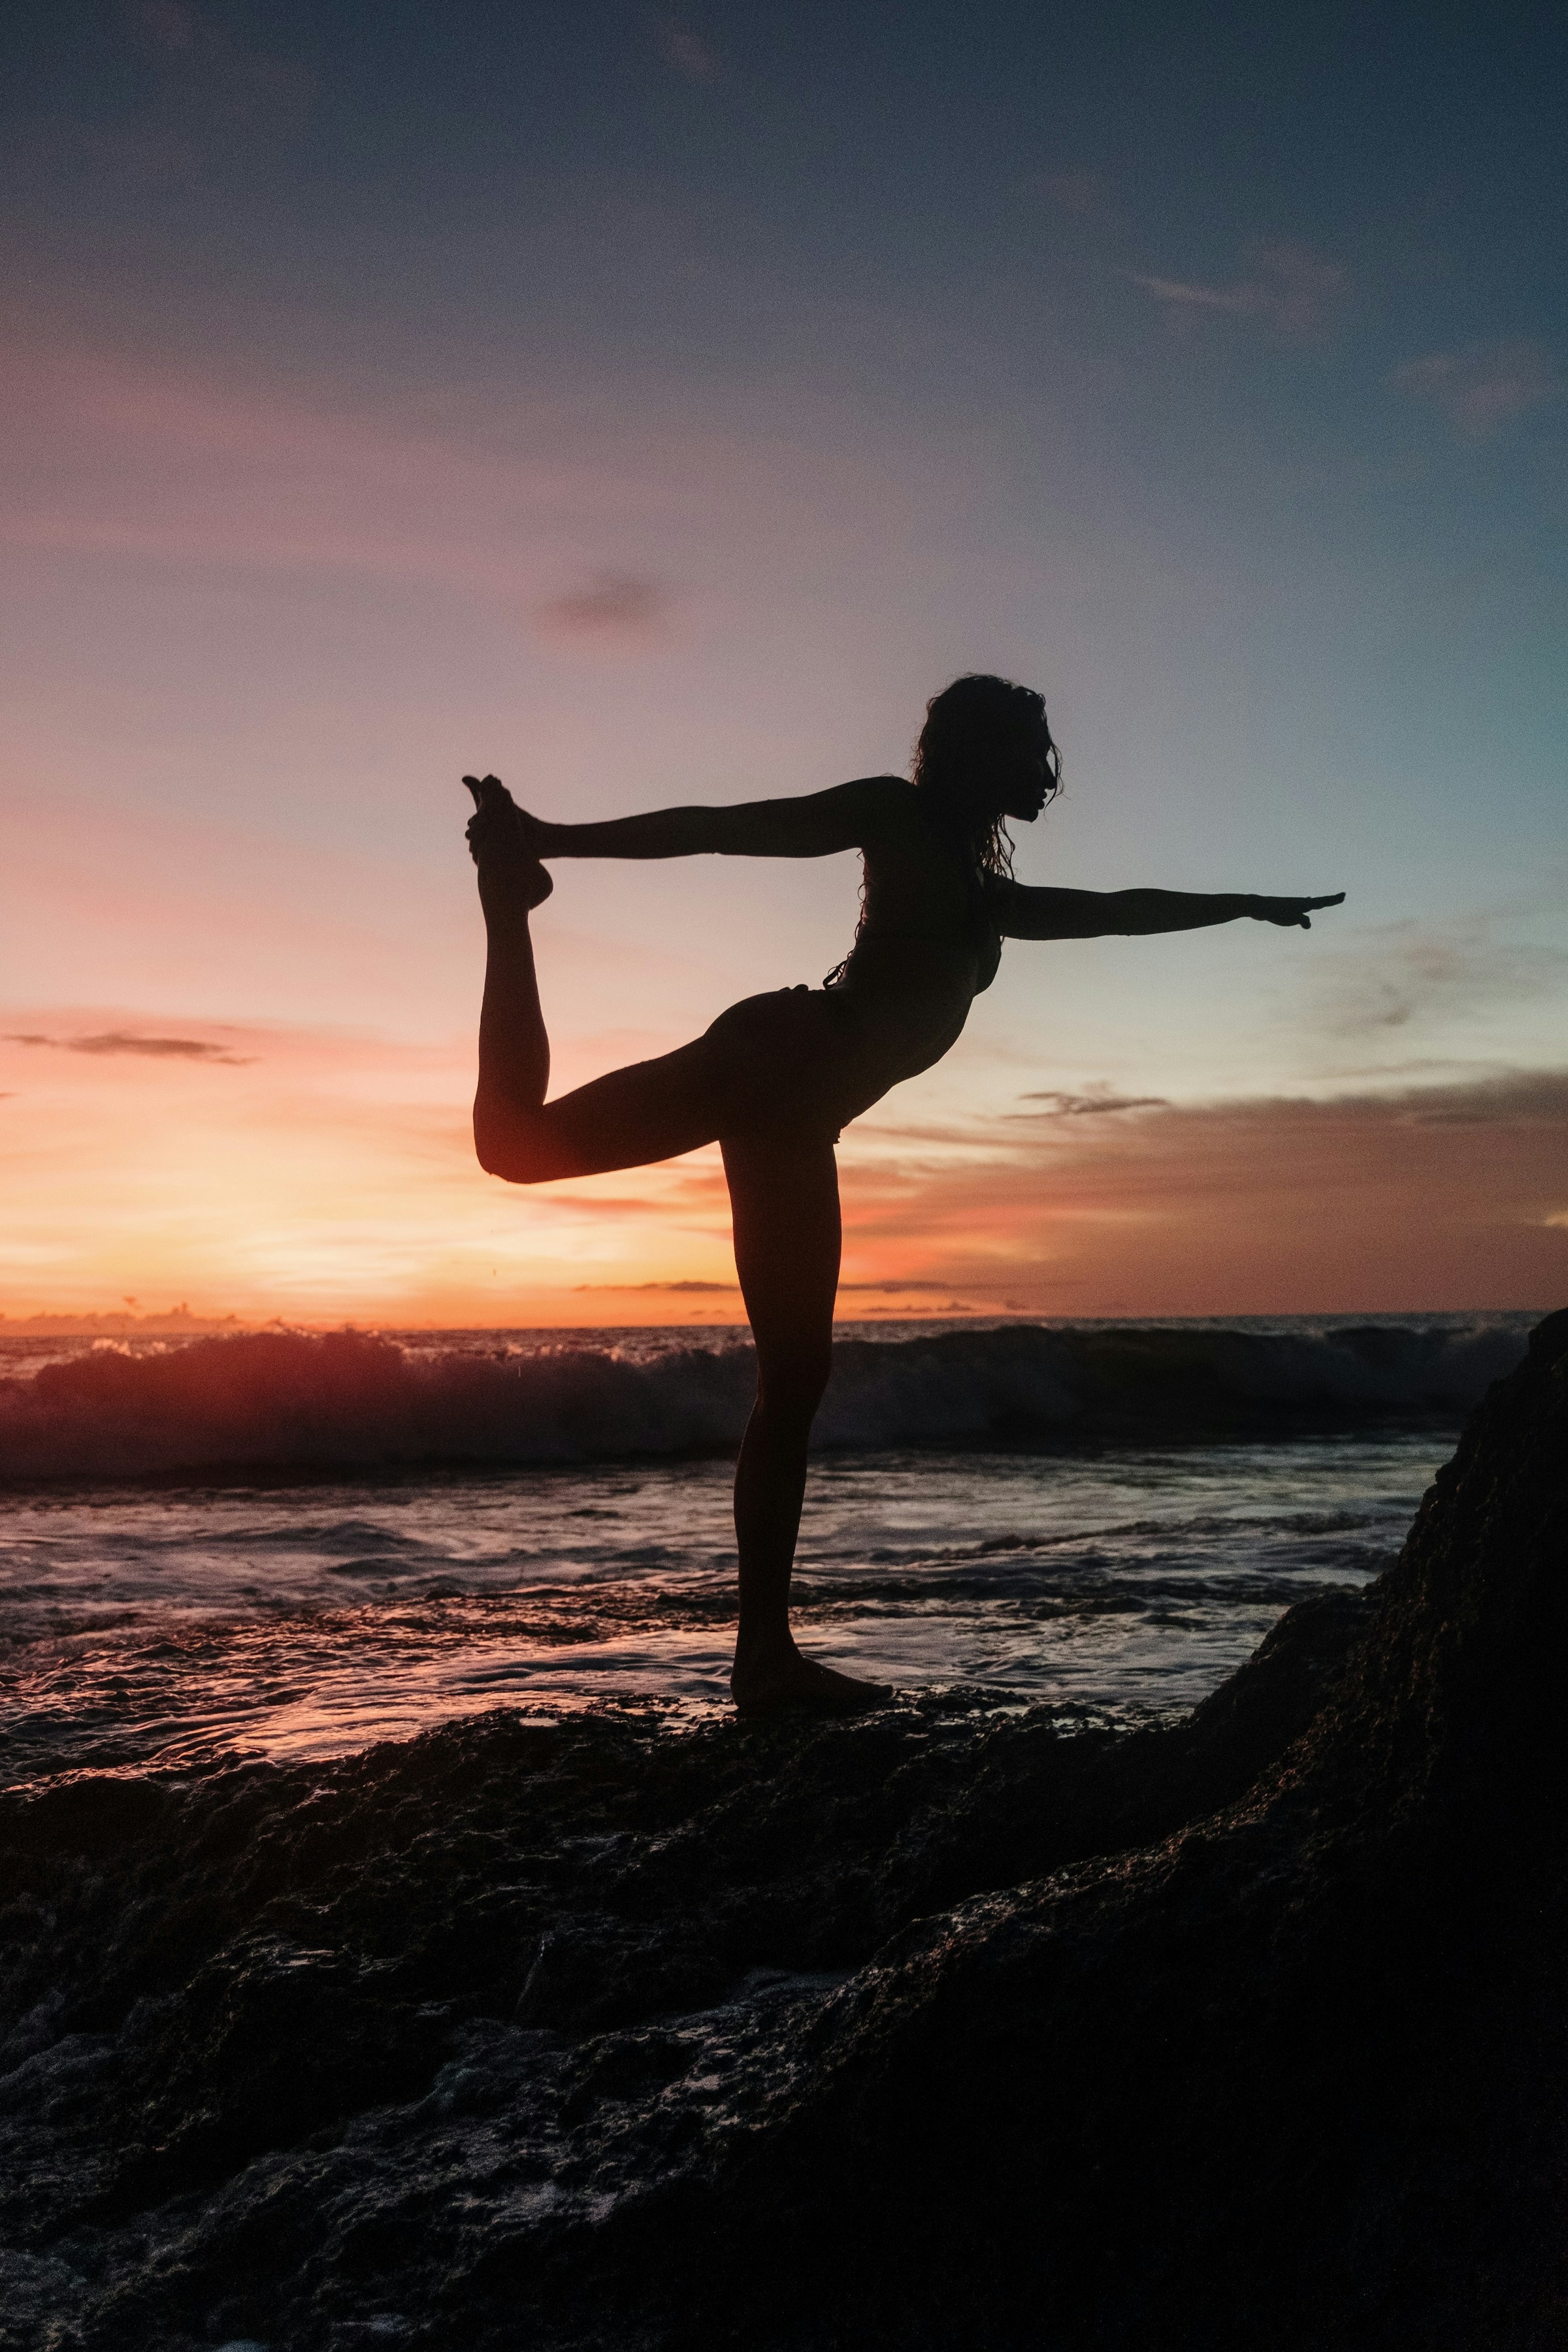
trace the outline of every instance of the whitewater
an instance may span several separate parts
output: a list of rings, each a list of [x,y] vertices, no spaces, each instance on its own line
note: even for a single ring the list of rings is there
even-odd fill
[[[0,1778],[12,1784],[82,1769],[205,1769],[240,1757],[327,1758],[497,1706],[537,1721],[593,1706],[633,1706],[680,1727],[723,1706],[734,1603],[729,1466],[749,1405],[753,1367],[745,1333],[722,1328],[600,1332],[256,1332],[189,1340],[0,1338]],[[1082,1721],[1166,1717],[1194,1705],[1252,1651],[1289,1603],[1328,1585],[1363,1585],[1385,1567],[1467,1410],[1521,1356],[1531,1313],[1159,1323],[841,1325],[802,1531],[795,1598],[802,1641],[837,1665],[906,1686],[961,1688],[978,1705],[1047,1705]]]

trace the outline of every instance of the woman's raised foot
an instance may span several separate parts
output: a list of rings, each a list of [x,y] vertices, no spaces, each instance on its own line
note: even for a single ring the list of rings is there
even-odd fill
[[[805,1655],[791,1643],[790,1648],[742,1663],[738,1657],[731,1676],[731,1694],[739,1715],[750,1718],[792,1709],[819,1714],[844,1715],[866,1712],[889,1704],[894,1696],[891,1686],[860,1680],[826,1666]]]
[[[467,825],[467,838],[479,872],[482,894],[499,887],[520,894],[529,910],[542,904],[552,891],[552,878],[532,848],[531,822],[497,776],[465,776],[462,781],[474,797],[475,813]]]

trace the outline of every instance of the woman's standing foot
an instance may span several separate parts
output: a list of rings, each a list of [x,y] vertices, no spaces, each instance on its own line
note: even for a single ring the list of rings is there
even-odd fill
[[[805,1655],[791,1641],[788,1645],[742,1662],[738,1656],[731,1676],[731,1696],[738,1713],[748,1719],[794,1708],[819,1714],[845,1715],[866,1712],[889,1704],[894,1696],[891,1686],[860,1680],[826,1666]]]

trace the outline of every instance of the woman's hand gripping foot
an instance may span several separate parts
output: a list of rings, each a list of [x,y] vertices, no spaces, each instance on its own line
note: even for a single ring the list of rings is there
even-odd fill
[[[530,910],[544,901],[553,887],[552,879],[536,854],[534,820],[517,805],[499,778],[490,775],[480,778],[466,775],[462,780],[474,797],[475,813],[467,824],[466,836],[479,873],[481,897],[520,895]]]
[[[731,1678],[731,1694],[739,1715],[750,1718],[794,1709],[818,1714],[844,1715],[865,1712],[889,1703],[894,1696],[891,1686],[863,1681],[834,1670],[803,1654],[791,1640],[787,1645],[742,1660],[738,1653]]]

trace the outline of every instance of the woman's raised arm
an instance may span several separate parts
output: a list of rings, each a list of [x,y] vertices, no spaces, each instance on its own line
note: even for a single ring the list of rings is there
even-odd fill
[[[1239,894],[1197,894],[1143,887],[1110,892],[1033,887],[1008,881],[992,884],[987,892],[1004,936],[1023,940],[1045,940],[1115,935],[1142,936],[1209,927],[1248,917],[1279,926],[1310,929],[1310,912],[1342,902],[1344,892],[1321,897],[1285,898]]]
[[[531,851],[541,858],[574,857],[651,859],[702,854],[784,857],[818,857],[861,845],[888,824],[891,793],[909,793],[908,784],[892,778],[869,778],[848,782],[809,795],[716,807],[678,807],[598,823],[558,824],[519,812]]]

